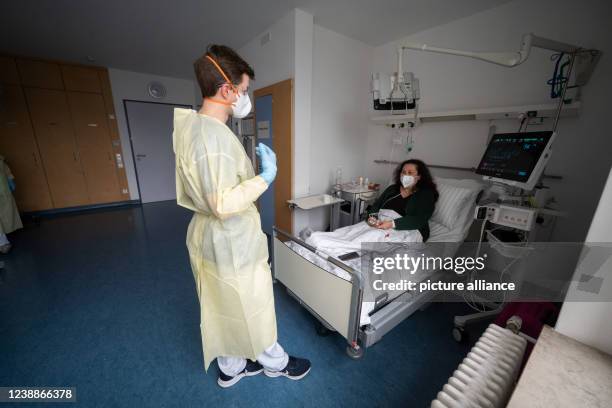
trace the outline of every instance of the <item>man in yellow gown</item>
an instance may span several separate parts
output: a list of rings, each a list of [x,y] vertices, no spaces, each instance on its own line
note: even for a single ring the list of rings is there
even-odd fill
[[[176,159],[176,177],[177,203],[195,212],[187,231],[187,244],[201,309],[201,329],[205,368],[216,358],[220,369],[218,383],[222,387],[232,386],[242,378],[263,372],[270,377],[284,376],[293,379],[303,378],[310,371],[310,361],[289,356],[277,342],[277,334],[271,273],[268,263],[267,239],[261,229],[260,216],[254,203],[273,181],[276,174],[276,155],[267,146],[260,144],[257,149],[263,169],[262,173],[256,176],[252,164],[243,147],[226,123],[230,114],[236,118],[244,117],[252,110],[248,94],[249,81],[254,77],[253,69],[233,50],[224,46],[214,45],[193,65],[203,96],[203,105],[199,112],[187,109],[175,109],[173,142]]]

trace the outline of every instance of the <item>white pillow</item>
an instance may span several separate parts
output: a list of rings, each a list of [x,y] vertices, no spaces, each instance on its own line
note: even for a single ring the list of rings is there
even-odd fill
[[[474,200],[477,193],[474,189],[466,188],[447,184],[438,179],[436,179],[439,198],[435,206],[435,210],[432,216],[431,220],[440,224],[452,230],[468,200]]]

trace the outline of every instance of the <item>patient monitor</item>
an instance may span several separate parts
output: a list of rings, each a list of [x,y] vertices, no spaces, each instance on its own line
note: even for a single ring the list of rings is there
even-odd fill
[[[550,157],[553,143],[557,133],[550,131],[494,134],[475,172],[482,175],[484,179],[509,185],[527,190],[532,190],[538,182]]]

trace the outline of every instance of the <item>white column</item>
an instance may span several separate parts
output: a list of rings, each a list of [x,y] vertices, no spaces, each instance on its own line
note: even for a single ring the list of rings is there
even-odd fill
[[[314,24],[313,16],[299,9],[295,9],[294,56],[294,105],[293,174],[294,198],[310,194],[310,182],[309,178],[311,164],[310,160],[311,136],[311,106],[312,84]],[[294,233],[297,233],[309,225],[308,213],[300,210],[293,212]]]

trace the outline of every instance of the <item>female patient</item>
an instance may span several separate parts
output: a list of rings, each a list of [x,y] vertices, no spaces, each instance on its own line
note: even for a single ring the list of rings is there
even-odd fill
[[[435,204],[439,196],[435,183],[427,166],[422,160],[411,159],[405,161],[398,166],[394,173],[394,183],[386,189],[372,206],[367,209],[369,214],[376,213],[382,209],[393,210],[401,216],[393,220],[379,221],[374,216],[369,216],[367,224],[382,229],[419,230],[425,243],[429,236],[429,227],[428,222],[434,212]]]

